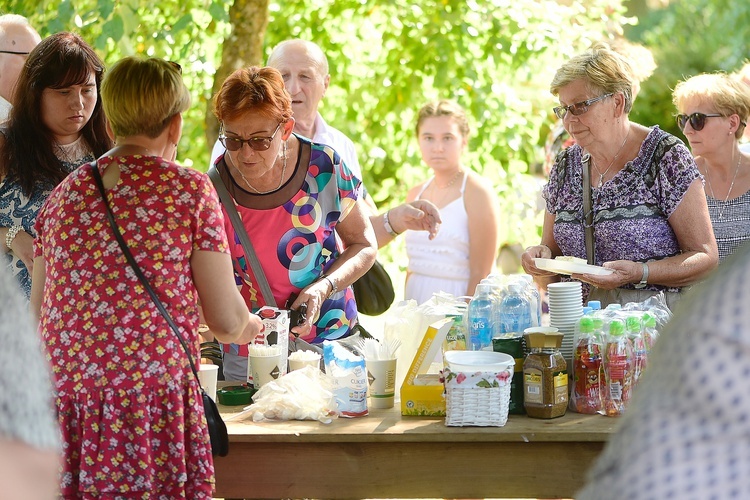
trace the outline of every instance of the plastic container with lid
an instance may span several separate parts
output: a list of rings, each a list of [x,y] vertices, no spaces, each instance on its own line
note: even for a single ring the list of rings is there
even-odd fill
[[[529,417],[548,419],[559,417],[565,415],[568,404],[568,385],[567,362],[560,352],[560,348],[563,337],[563,333],[549,333],[537,332],[525,334],[527,346],[531,351],[525,358],[523,369],[524,377],[524,407]]]

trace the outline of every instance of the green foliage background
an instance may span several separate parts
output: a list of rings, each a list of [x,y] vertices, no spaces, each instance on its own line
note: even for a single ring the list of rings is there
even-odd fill
[[[679,135],[672,118],[671,90],[680,79],[703,71],[736,70],[747,56],[746,41],[750,39],[750,5],[732,0],[674,0],[661,9],[640,12],[639,24],[625,16],[625,6],[648,3],[623,0],[388,0],[288,0],[270,2],[264,48],[266,57],[275,44],[289,37],[309,38],[323,47],[329,58],[332,81],[320,112],[357,143],[368,189],[381,208],[403,201],[407,188],[429,175],[422,164],[414,136],[415,113],[422,104],[432,99],[453,98],[463,105],[471,116],[472,134],[466,163],[485,176],[497,187],[503,216],[502,240],[527,245],[538,240],[542,218],[538,203],[544,142],[553,120],[550,110],[555,103],[547,88],[557,66],[595,40],[623,33],[652,49],[659,69],[644,83],[631,117],[646,125],[656,124]],[[62,30],[76,31],[89,40],[109,66],[121,56],[138,53],[180,61],[194,101],[186,116],[179,157],[184,164],[205,170],[210,148],[206,143],[204,120],[215,72],[220,62],[222,43],[232,29],[228,15],[230,2],[211,0],[0,0],[0,11],[25,14],[44,36]],[[398,244],[384,253],[400,263]]]
[[[292,0],[270,3],[265,45],[266,56],[277,42],[290,37],[309,38],[322,46],[328,55],[333,81],[320,112],[357,143],[366,183],[376,203],[384,208],[402,201],[408,188],[428,175],[421,163],[413,131],[416,110],[429,99],[455,98],[471,113],[473,130],[467,164],[490,179],[500,195],[504,217],[502,240],[527,244],[538,239],[541,218],[535,202],[539,184],[530,173],[539,172],[543,143],[551,118],[552,99],[546,87],[559,63],[594,40],[620,32],[625,21],[620,1],[596,0],[563,2],[538,0],[424,0],[420,2],[357,0]],[[180,161],[205,170],[209,149],[204,136],[203,118],[221,51],[221,44],[232,28],[228,23],[229,3],[216,0],[54,0],[5,0],[0,10],[27,15],[43,36],[63,30],[77,31],[89,41],[109,65],[122,56],[137,53],[180,61],[193,96],[193,105],[186,115],[184,136],[180,145]]]

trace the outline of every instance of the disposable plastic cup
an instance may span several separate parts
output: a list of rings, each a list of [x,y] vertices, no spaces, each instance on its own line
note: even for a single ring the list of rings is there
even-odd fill
[[[201,364],[199,368],[199,379],[201,386],[210,397],[215,401],[217,397],[218,365],[206,363],[207,364]]]
[[[369,408],[378,409],[392,408],[394,405],[397,359],[389,360],[366,360],[366,366],[368,374],[369,390]]]

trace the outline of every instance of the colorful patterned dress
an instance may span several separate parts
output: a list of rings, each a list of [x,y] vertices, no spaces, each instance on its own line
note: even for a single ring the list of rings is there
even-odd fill
[[[26,232],[35,237],[34,223],[38,212],[55,186],[52,182],[38,181],[30,196],[26,196],[17,180],[7,179],[0,183],[0,227],[10,227],[14,225],[20,225]],[[93,161],[95,157],[82,135],[77,141],[68,145],[56,146],[56,152],[65,172],[71,172],[84,163]],[[5,254],[8,265],[20,284],[20,288],[28,300],[31,290],[31,277],[23,261],[11,251]]]
[[[56,400],[63,437],[65,459],[60,483],[65,498],[211,498],[214,475],[210,444],[199,387],[181,345],[129,267],[107,221],[104,204],[94,182],[90,163],[76,170],[55,189],[37,217],[35,255],[45,257],[46,281],[40,325],[56,385]],[[106,193],[127,244],[161,300],[197,354],[198,296],[191,277],[190,260],[194,250],[228,252],[219,201],[207,176],[155,157],[129,156],[99,160],[99,170],[115,161],[121,172],[118,184]]]
[[[319,278],[340,254],[335,233],[336,225],[343,220],[355,206],[360,180],[354,177],[332,148],[297,136],[300,142],[300,157],[291,178],[278,190],[270,194],[258,195],[246,191],[234,181],[222,156],[217,161],[217,167],[228,190],[237,203],[237,207],[278,306],[283,308],[289,298]],[[318,320],[304,340],[314,343],[346,337],[358,318],[352,287],[346,287],[323,302]],[[236,271],[237,282],[249,307],[266,305],[245,258],[244,252],[227,216],[226,227]],[[225,352],[247,357],[247,346],[224,345]],[[282,202],[275,202],[279,194],[290,193]]]

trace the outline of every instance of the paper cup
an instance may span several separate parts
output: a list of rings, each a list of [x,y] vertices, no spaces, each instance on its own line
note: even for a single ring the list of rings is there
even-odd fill
[[[210,364],[206,363],[199,366],[199,379],[201,386],[210,397],[216,402],[217,394],[218,365]]]
[[[252,371],[252,377],[253,387],[257,389],[270,382],[279,378],[283,374],[280,367],[281,359],[281,353],[270,355],[258,355],[250,354],[248,358],[250,367]]]
[[[376,409],[392,408],[394,406],[396,367],[396,359],[390,360],[366,360],[366,366],[368,374],[370,407]]]
[[[316,353],[314,355],[314,360],[311,355],[310,359],[294,359],[292,356],[288,359],[290,371],[292,371],[304,368],[306,366],[310,366],[319,370],[320,366],[320,355]]]

